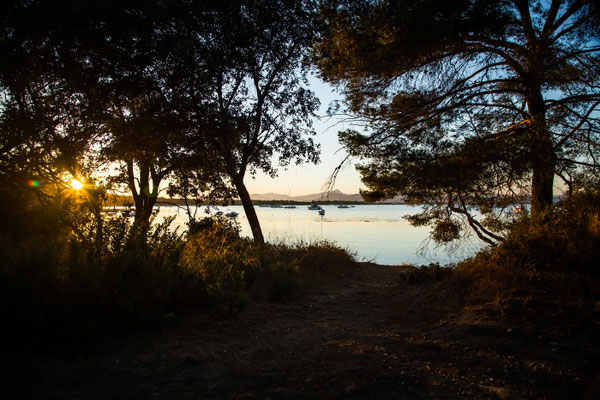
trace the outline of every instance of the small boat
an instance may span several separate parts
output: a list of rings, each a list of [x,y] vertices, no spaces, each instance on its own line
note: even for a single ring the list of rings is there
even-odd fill
[[[347,205],[341,204],[336,207],[338,208],[345,209],[350,207]]]
[[[221,216],[225,213],[223,211],[219,211],[214,215],[219,216]]]
[[[289,209],[294,209],[297,207],[293,205],[286,205],[282,208]]]
[[[267,204],[260,204],[259,207],[262,208],[267,208],[270,206]]]
[[[325,211],[324,209],[320,209],[318,212],[320,216],[324,216],[325,215]]]
[[[112,216],[117,214],[119,212],[115,209],[117,208],[113,206],[113,209],[106,207],[101,210],[101,213],[103,213],[109,216]]]
[[[315,205],[314,203],[309,206],[308,205],[308,210],[321,210],[321,207],[316,204]]]
[[[274,204],[269,207],[273,208],[282,208],[282,205],[278,204]]]
[[[238,216],[239,215],[238,213],[234,211],[230,211],[225,214],[226,217],[234,218]]]
[[[135,216],[135,211],[130,209],[123,209],[122,211],[121,209],[121,214],[126,217],[130,217]]]

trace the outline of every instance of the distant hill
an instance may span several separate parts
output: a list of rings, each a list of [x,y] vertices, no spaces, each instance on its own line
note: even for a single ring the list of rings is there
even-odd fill
[[[251,198],[254,200],[271,201],[275,200],[304,202],[319,201],[323,201],[327,200],[332,201],[340,201],[363,202],[362,197],[358,194],[348,194],[344,193],[339,190],[335,190],[331,192],[309,194],[307,195],[291,196],[284,194],[271,193],[259,194],[251,194]]]
[[[250,195],[252,200],[270,201],[275,200],[284,200],[286,201],[291,200],[290,196],[284,194],[270,193],[266,193],[262,194],[252,194]]]
[[[286,194],[273,193],[251,194],[250,196],[253,200],[274,201],[272,200],[291,201],[298,201],[302,202],[321,201],[327,200],[332,201],[358,201],[362,202],[363,200],[359,193],[353,194],[348,194],[344,193],[339,190],[330,191],[332,192],[307,194],[299,196],[289,196]]]
[[[353,202],[364,202],[360,194],[348,194],[344,193],[339,190],[334,190],[329,192],[295,196],[289,196],[285,194],[270,193],[260,194],[251,194],[251,198],[254,200],[267,201],[285,201],[308,202],[332,201]],[[385,202],[402,202],[402,197],[398,196],[395,198]]]

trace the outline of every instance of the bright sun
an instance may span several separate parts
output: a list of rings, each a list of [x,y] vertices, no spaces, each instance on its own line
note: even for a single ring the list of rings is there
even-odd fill
[[[83,183],[75,179],[72,179],[70,183],[71,187],[74,189],[79,190],[83,188]]]

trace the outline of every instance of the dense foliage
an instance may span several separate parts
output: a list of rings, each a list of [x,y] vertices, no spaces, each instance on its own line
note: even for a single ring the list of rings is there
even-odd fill
[[[314,37],[314,2],[286,0],[274,1],[189,2],[185,0],[104,2],[100,3],[73,1],[60,2],[14,0],[9,3],[3,15],[0,48],[2,58],[8,60],[0,70],[0,125],[2,132],[0,147],[1,178],[8,184],[19,186],[29,179],[60,181],[69,175],[82,180],[97,180],[100,167],[114,187],[130,191],[136,210],[135,230],[144,235],[159,192],[169,180],[172,184],[171,193],[202,198],[230,198],[236,192],[242,201],[256,240],[264,242],[243,178],[260,170],[274,175],[278,164],[285,166],[292,162],[318,162],[318,147],[310,137],[314,132],[310,125],[319,101],[306,86],[306,67],[301,62]]]
[[[497,296],[509,296],[511,292],[518,291],[532,292],[541,291],[597,301],[600,295],[598,288],[600,257],[600,193],[592,188],[576,193],[570,198],[554,205],[536,217],[526,217],[513,226],[505,241],[496,248],[480,252],[477,256],[459,263],[457,270],[474,280],[482,291],[494,291]]]
[[[145,240],[136,235],[134,219],[128,216],[103,214],[97,219],[86,196],[74,190],[56,187],[52,197],[39,199],[35,190],[27,194],[2,189],[1,204],[10,213],[2,213],[0,228],[0,314],[8,329],[5,333],[15,341],[28,341],[28,345],[95,341],[99,336],[112,335],[133,328],[152,327],[177,315],[197,311],[237,313],[250,301],[284,301],[301,288],[310,288],[319,277],[352,267],[353,261],[346,251],[327,243],[294,246],[286,245],[259,246],[249,239],[240,237],[238,225],[230,220],[208,218],[195,221],[185,233],[173,228],[171,219],[151,222]]]
[[[362,195],[370,201],[401,194],[412,204],[426,204],[426,210],[412,222],[432,225],[436,241],[446,242],[460,237],[461,225],[470,226],[481,239],[493,245],[502,241],[507,227],[512,221],[514,204],[531,203],[532,214],[541,213],[552,204],[555,175],[564,180],[564,186],[570,187],[576,174],[585,173],[598,177],[598,151],[600,144],[599,106],[600,50],[598,46],[598,10],[591,1],[531,1],[511,0],[493,1],[375,1],[346,0],[325,2],[323,9],[324,29],[314,55],[322,77],[340,87],[345,95],[344,110],[367,126],[362,134],[352,129],[339,134],[350,154],[365,159],[359,170],[368,189]]]

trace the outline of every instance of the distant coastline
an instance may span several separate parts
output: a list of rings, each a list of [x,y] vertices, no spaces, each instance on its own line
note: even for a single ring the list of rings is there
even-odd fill
[[[273,205],[277,204],[288,205],[307,205],[313,203],[317,203],[322,205],[337,204],[357,205],[362,204],[371,204],[364,201],[359,193],[353,194],[347,194],[337,190],[329,192],[310,194],[306,195],[292,196],[274,193],[258,194],[251,194],[254,205]],[[183,206],[187,205],[185,199],[179,198],[174,198],[159,197],[156,205],[170,204],[172,205]],[[207,200],[197,203],[200,205],[207,205],[211,204],[224,205],[241,205],[240,199],[232,199],[230,200]],[[133,205],[133,197],[119,195],[114,197],[114,205],[119,206]],[[402,196],[396,196],[395,198],[376,203],[377,204],[405,204]],[[192,200],[187,200],[190,206],[197,204]]]
[[[320,200],[316,199],[312,201],[278,200],[253,200],[254,205],[309,205],[313,203],[316,203],[320,205],[336,205],[338,204],[353,205],[382,204],[380,205],[401,204],[406,204],[403,202],[390,201],[374,203],[368,203],[364,201],[329,200]],[[180,198],[167,198],[159,197],[157,201],[157,206],[166,205],[181,206],[185,206],[186,204],[185,200]],[[197,204],[199,205],[243,205],[239,199],[234,199],[229,201],[224,200],[202,201]],[[129,196],[118,196],[108,208],[114,206],[133,206],[133,198]],[[196,202],[188,200],[188,204],[191,206],[195,206]]]
[[[270,193],[262,194],[251,194],[254,205],[308,205],[314,203],[322,205],[343,204],[351,205],[372,204],[379,204],[383,205],[396,204],[407,204],[404,200],[404,196],[397,196],[392,199],[374,203],[369,203],[364,201],[360,194],[348,194],[336,190],[329,193],[320,193],[296,196],[290,196],[283,194]],[[222,200],[205,200],[197,203],[189,198],[188,203],[190,206],[199,205],[243,205],[239,199]],[[157,201],[158,206],[163,205],[186,206],[186,199],[159,197]],[[133,206],[133,198],[130,196],[116,195],[113,200],[110,206]],[[565,196],[555,194],[554,199],[555,203],[565,198]],[[523,199],[523,204],[529,204],[529,197]]]

